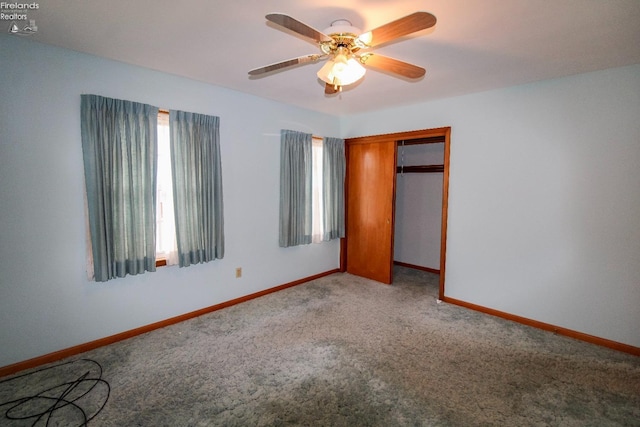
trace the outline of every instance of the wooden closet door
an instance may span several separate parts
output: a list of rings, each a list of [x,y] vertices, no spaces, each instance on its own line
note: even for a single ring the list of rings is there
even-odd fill
[[[396,146],[395,141],[366,142],[366,140],[348,144],[347,192],[347,255],[346,260],[347,272],[388,284],[392,283],[395,181],[396,175]]]

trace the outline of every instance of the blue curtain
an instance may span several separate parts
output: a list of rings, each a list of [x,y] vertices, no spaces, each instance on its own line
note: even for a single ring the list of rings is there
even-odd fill
[[[91,95],[81,95],[81,133],[95,281],[102,281],[155,270],[155,226],[157,147],[157,108],[149,105]]]
[[[223,203],[221,163],[219,141],[219,118],[200,114],[171,110],[170,115],[171,149],[177,248],[180,268],[194,264],[208,262],[224,256]]]
[[[280,212],[279,245],[285,247],[311,243],[312,219],[312,135],[288,130],[281,130],[280,171]]]
[[[327,241],[332,239],[344,237],[345,233],[344,186],[346,165],[344,140],[336,138],[324,137],[323,143],[323,240]]]

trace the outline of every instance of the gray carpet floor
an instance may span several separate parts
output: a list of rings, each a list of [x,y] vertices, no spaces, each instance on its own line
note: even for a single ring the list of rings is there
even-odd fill
[[[231,307],[11,377],[0,379],[0,426],[70,426],[87,424],[91,426],[640,426],[640,358],[607,349],[437,301],[438,276],[397,266],[391,287],[347,274],[335,274]]]

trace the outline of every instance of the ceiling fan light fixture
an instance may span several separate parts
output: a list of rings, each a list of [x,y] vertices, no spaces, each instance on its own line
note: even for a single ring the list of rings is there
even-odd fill
[[[319,78],[326,83],[338,86],[344,86],[352,84],[361,79],[365,75],[366,70],[359,61],[352,57],[348,58],[348,50],[343,48],[339,48],[335,56],[326,63],[317,73],[318,78]]]
[[[367,32],[359,35],[355,40],[355,45],[360,48],[368,48],[371,43],[373,39],[373,35],[371,31]]]
[[[341,79],[344,85],[349,85],[354,83],[361,79],[365,74],[366,70],[359,61],[351,57],[347,62],[347,67],[342,73]]]

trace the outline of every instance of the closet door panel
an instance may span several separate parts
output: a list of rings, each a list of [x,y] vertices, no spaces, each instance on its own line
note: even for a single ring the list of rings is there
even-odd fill
[[[396,170],[396,141],[381,141],[383,142],[361,143],[348,145],[348,155],[347,186],[348,190],[347,207],[347,272],[388,284],[392,283],[395,180]]]

